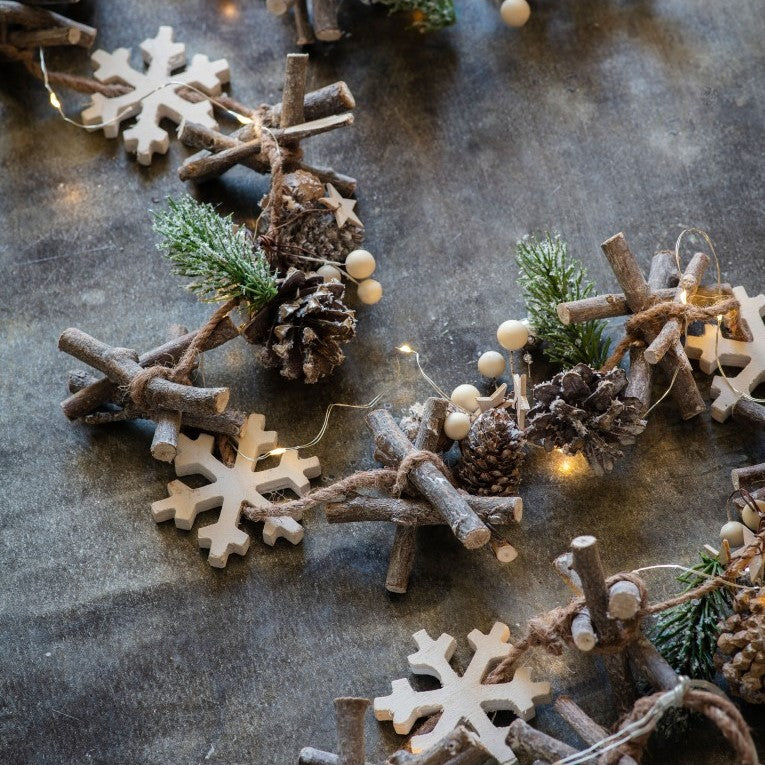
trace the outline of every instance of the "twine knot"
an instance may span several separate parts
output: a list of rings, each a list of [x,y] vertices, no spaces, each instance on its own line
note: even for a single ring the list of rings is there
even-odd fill
[[[450,483],[454,483],[452,475],[449,469],[443,461],[441,457],[432,451],[424,450],[413,450],[406,455],[401,461],[397,470],[395,480],[390,493],[395,497],[400,497],[403,492],[407,489],[409,481],[409,475],[413,469],[419,465],[429,462],[433,464],[447,479]]]

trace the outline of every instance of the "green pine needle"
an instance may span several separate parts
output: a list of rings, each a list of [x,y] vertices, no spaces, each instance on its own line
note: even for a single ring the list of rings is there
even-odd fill
[[[602,335],[606,325],[605,321],[590,321],[566,326],[559,319],[556,310],[558,303],[580,300],[595,294],[594,284],[587,279],[586,270],[579,261],[568,256],[566,243],[557,236],[547,233],[543,239],[532,235],[518,242],[516,256],[520,271],[519,280],[527,306],[529,320],[537,337],[543,341],[543,352],[550,361],[567,369],[581,362],[598,369],[607,358],[610,341]]]
[[[413,17],[412,26],[422,32],[431,32],[455,24],[456,16],[453,0],[374,0],[377,2],[388,7],[390,13],[408,11]]]
[[[237,298],[244,303],[250,313],[256,311],[277,294],[276,275],[270,270],[264,252],[253,245],[244,228],[235,228],[231,216],[221,217],[212,205],[199,203],[187,195],[178,199],[168,199],[168,212],[154,212],[153,228],[161,238],[157,246],[172,263],[174,274],[193,279],[188,288],[206,302],[226,301]]]
[[[712,592],[664,611],[655,622],[649,636],[657,649],[678,674],[693,678],[711,680],[715,674],[714,656],[716,649],[720,622],[730,614],[732,601],[730,592],[724,588]],[[707,576],[719,576],[725,569],[717,559],[701,553],[701,561],[692,568],[702,575],[685,572],[676,579],[686,585],[685,592],[707,581]]]

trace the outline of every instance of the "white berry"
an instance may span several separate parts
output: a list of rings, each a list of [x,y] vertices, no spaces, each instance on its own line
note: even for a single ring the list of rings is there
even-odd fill
[[[324,264],[315,272],[319,275],[323,277],[324,282],[334,281],[342,281],[342,273],[335,266],[328,264]]]
[[[486,351],[480,357],[478,361],[478,369],[481,374],[486,377],[495,378],[499,377],[505,371],[506,363],[504,356],[498,352],[494,351]]]
[[[468,384],[463,384],[456,387],[451,394],[451,401],[457,406],[469,413],[473,412],[478,408],[477,399],[481,394],[475,386]]]
[[[471,424],[469,416],[463,412],[452,412],[446,418],[444,422],[444,432],[448,438],[455,440],[461,440],[467,436],[470,430]]]
[[[374,273],[376,266],[375,259],[372,254],[365,250],[361,249],[357,249],[348,254],[345,261],[345,268],[348,274],[355,279],[362,280],[366,279]]]
[[[500,325],[497,331],[497,338],[501,346],[506,349],[512,351],[517,351],[524,347],[528,341],[529,337],[529,328],[523,322],[516,320],[507,320]]]
[[[732,547],[738,547],[743,544],[744,532],[744,526],[742,523],[735,521],[727,521],[722,527],[720,531],[720,540],[727,540]]]
[[[362,302],[368,305],[376,304],[382,298],[383,292],[382,286],[378,281],[371,279],[366,279],[359,284],[357,290],[357,295]]]
[[[765,515],[765,500],[754,500],[754,501],[760,512],[756,513],[748,504],[745,504],[741,512],[743,523],[751,530],[756,532],[758,530],[761,518],[761,514]]]
[[[505,24],[511,27],[520,27],[524,26],[530,17],[531,9],[527,0],[504,0],[500,8],[500,14],[502,19]]]

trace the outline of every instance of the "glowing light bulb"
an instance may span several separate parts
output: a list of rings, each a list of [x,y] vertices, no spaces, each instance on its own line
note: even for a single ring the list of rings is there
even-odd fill
[[[252,124],[253,120],[245,115],[239,113],[231,110],[229,110],[230,114],[242,125]]]
[[[570,474],[574,469],[574,462],[573,458],[566,456],[561,460],[559,467],[559,472],[564,475]]]
[[[680,302],[683,304],[687,304],[687,291],[683,289],[681,292],[680,297]]]
[[[403,353],[408,354],[414,353],[414,349],[410,348],[412,347],[405,343],[397,347],[397,350]]]
[[[280,456],[286,453],[287,452],[287,448],[282,447],[278,447],[268,452],[268,456]]]
[[[49,97],[51,105],[56,109],[60,109],[61,108],[61,104],[59,100],[54,92],[50,92],[50,96]]]

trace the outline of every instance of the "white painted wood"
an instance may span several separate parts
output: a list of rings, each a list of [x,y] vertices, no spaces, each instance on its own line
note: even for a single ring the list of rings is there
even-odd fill
[[[179,480],[168,484],[169,498],[152,503],[152,514],[157,523],[174,518],[177,528],[191,529],[198,513],[218,507],[222,508],[217,522],[201,528],[198,533],[199,546],[210,550],[208,560],[214,567],[224,567],[231,552],[244,556],[249,546],[249,535],[239,528],[242,502],[246,501],[256,507],[267,507],[272,505],[263,495],[286,489],[301,497],[310,490],[310,479],[321,473],[318,457],[300,458],[296,451],[287,451],[279,457],[279,465],[267,470],[257,470],[257,458],[276,447],[276,432],[264,430],[265,418],[259,414],[252,414],[248,417],[239,442],[235,464],[230,468],[213,456],[214,436],[202,433],[196,440],[180,434],[175,464],[178,476],[201,475],[212,482],[199,488],[191,488]],[[296,545],[303,539],[303,528],[294,518],[284,516],[266,519],[262,534],[263,540],[271,546],[281,536]]]
[[[173,28],[168,26],[161,26],[156,37],[144,40],[140,46],[147,69],[143,72],[133,69],[130,63],[130,48],[120,48],[111,53],[101,50],[95,51],[91,57],[96,66],[94,77],[101,82],[120,83],[132,86],[134,90],[122,96],[108,98],[100,94],[93,94],[91,103],[81,114],[84,125],[95,126],[108,121],[103,127],[106,137],[118,137],[121,122],[138,115],[136,123],[123,134],[126,149],[137,154],[139,164],[149,165],[155,153],[165,154],[169,147],[169,135],[159,124],[162,118],[169,118],[178,125],[184,120],[201,124],[211,129],[217,127],[211,103],[206,100],[195,103],[183,99],[176,91],[184,85],[191,85],[209,95],[221,94],[221,85],[230,79],[229,65],[224,58],[211,62],[207,56],[196,54],[184,72],[175,72],[186,64],[185,44],[173,42]],[[166,85],[171,80],[178,85]]]
[[[407,658],[413,673],[434,676],[443,686],[433,691],[415,692],[406,678],[392,681],[392,694],[374,699],[375,719],[392,721],[397,733],[407,735],[418,718],[438,712],[442,713],[434,729],[429,733],[412,737],[409,743],[415,753],[425,750],[450,733],[462,719],[475,731],[482,743],[501,764],[516,763],[517,759],[505,740],[509,728],[496,727],[486,713],[508,709],[526,721],[534,716],[534,704],[550,701],[550,683],[532,681],[529,667],[518,667],[511,682],[487,685],[482,682],[488,671],[507,655],[511,647],[508,626],[496,621],[488,635],[474,629],[467,638],[475,654],[461,678],[449,664],[457,643],[451,635],[443,634],[435,641],[423,629],[412,636],[420,649]]]
[[[719,337],[716,347],[717,323],[705,324],[703,336],[686,336],[685,347],[687,356],[692,359],[698,359],[701,370],[707,374],[713,374],[717,369],[717,354],[722,365],[741,368],[741,373],[727,378],[738,391],[750,393],[761,383],[765,381],[765,325],[762,320],[765,315],[765,294],[748,297],[744,286],[733,287],[733,293],[741,306],[741,316],[746,322],[752,334],[752,342],[738,341]],[[722,422],[730,416],[734,406],[741,397],[722,376],[716,374],[711,387],[712,395],[716,397],[711,406],[712,415],[715,420]]]

